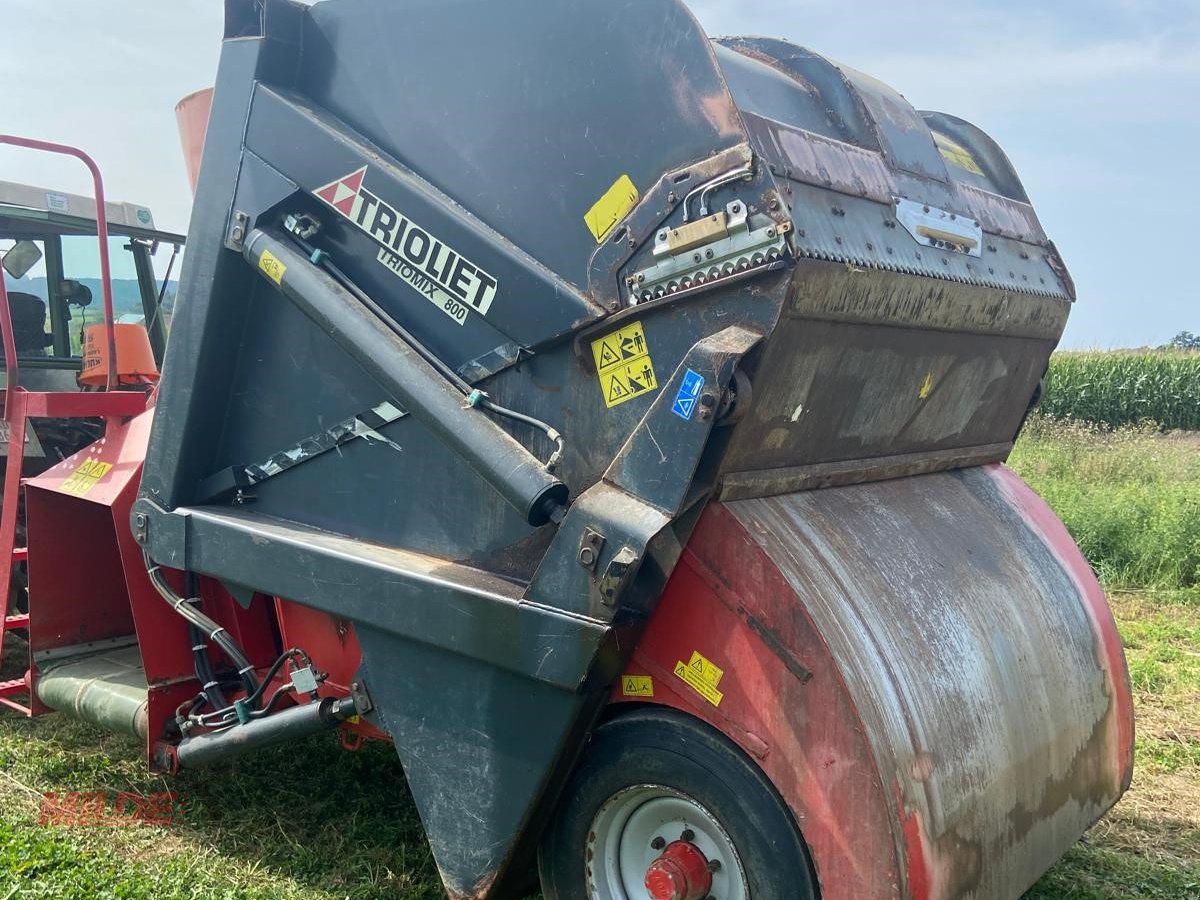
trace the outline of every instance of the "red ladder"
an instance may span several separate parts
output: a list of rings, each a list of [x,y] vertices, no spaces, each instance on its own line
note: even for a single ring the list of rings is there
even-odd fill
[[[78,158],[89,169],[93,180],[100,262],[108,369],[105,392],[40,393],[26,391],[20,387],[17,354],[6,285],[0,273],[0,324],[6,379],[3,389],[3,419],[9,430],[8,453],[0,502],[0,664],[3,660],[4,640],[10,630],[23,630],[29,635],[29,614],[10,614],[9,605],[14,565],[28,560],[28,548],[16,546],[27,423],[28,418],[120,417],[136,415],[145,409],[145,393],[114,391],[118,384],[106,204],[102,178],[97,165],[86,153],[74,147],[1,134],[0,145],[8,145]],[[0,704],[31,716],[37,704],[30,691],[32,672],[30,668],[23,678],[0,682]],[[25,704],[13,698],[23,695],[29,698]]]

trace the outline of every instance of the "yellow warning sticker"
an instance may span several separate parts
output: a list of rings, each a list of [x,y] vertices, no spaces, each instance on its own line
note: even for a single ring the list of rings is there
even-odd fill
[[[655,693],[652,676],[630,675],[623,675],[622,680],[622,692],[623,696],[653,698]]]
[[[259,260],[259,268],[264,273],[273,281],[279,286],[286,271],[286,266],[268,250],[264,250]]]
[[[944,159],[976,175],[983,176],[985,174],[968,150],[958,143],[943,135],[935,134],[935,142],[940,153]]]
[[[934,387],[934,381],[932,373],[927,373],[919,389],[918,393],[919,399],[923,400],[928,398],[932,392]]]
[[[86,460],[77,467],[60,485],[61,491],[79,496],[84,496],[92,490],[101,478],[113,468],[113,464],[91,460]]]
[[[688,663],[678,662],[673,673],[695,690],[706,700],[715,706],[719,706],[724,696],[717,688],[724,674],[723,670],[697,651],[694,651]]]
[[[627,174],[623,174],[614,183],[587,212],[584,217],[585,223],[598,243],[602,243],[622,219],[633,209],[639,198],[638,190]]]
[[[609,408],[654,390],[658,387],[648,346],[641,322],[635,322],[592,342],[592,347],[597,373],[605,404]]]

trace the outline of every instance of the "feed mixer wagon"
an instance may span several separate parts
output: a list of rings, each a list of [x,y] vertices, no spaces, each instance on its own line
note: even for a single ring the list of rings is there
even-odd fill
[[[71,461],[29,485],[32,635],[37,636],[38,534],[82,502],[112,506],[112,582],[59,568],[42,585],[74,601],[72,621],[35,645],[54,662],[78,653],[144,684],[125,723],[144,737],[153,767],[184,770],[325,729],[393,741],[450,897],[522,897],[535,870],[552,900],[1015,899],[1117,800],[1131,779],[1132,717],[1125,662],[1101,589],[1061,523],[1003,462],[1022,426],[1075,297],[1070,279],[1003,151],[979,129],[951,115],[919,111],[880,81],[781,39],[708,38],[680,2],[330,0],[316,5],[231,0],[177,305],[154,410],[111,426],[88,460],[113,463],[86,498],[58,492]],[[95,717],[109,708],[99,699],[73,707]]]

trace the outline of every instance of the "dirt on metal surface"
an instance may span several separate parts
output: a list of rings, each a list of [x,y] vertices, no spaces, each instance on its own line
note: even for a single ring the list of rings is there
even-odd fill
[[[987,468],[729,504],[733,513],[779,567],[824,636],[855,703],[903,831],[909,896],[935,898],[1017,896],[1120,796],[1130,778],[1132,737],[1127,675],[1111,617],[1073,544],[1045,528],[1041,502],[1005,469]]]

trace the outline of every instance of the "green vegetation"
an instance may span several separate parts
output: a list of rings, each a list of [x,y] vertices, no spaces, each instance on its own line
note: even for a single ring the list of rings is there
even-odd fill
[[[141,743],[55,714],[33,720],[0,716],[0,898],[120,898],[124,900],[173,900],[177,898],[268,900],[443,900],[444,895],[393,748],[375,743],[354,754],[341,749],[335,736],[262,752],[239,763],[167,779],[146,773]],[[181,820],[169,826],[58,826],[37,824],[43,792],[75,789],[148,794],[171,790],[183,795]]]
[[[1009,462],[1055,509],[1109,588],[1179,589],[1200,587],[1200,434],[1158,434],[1152,424],[1113,430],[1089,424],[1056,422],[1040,414],[1032,417]]]
[[[1105,352],[1065,352],[1055,354],[1046,377],[1045,394],[1041,409],[1044,414],[1054,418],[1081,421],[1115,427],[1151,421],[1166,429],[1200,430],[1200,352],[1186,349],[1153,351]]]

